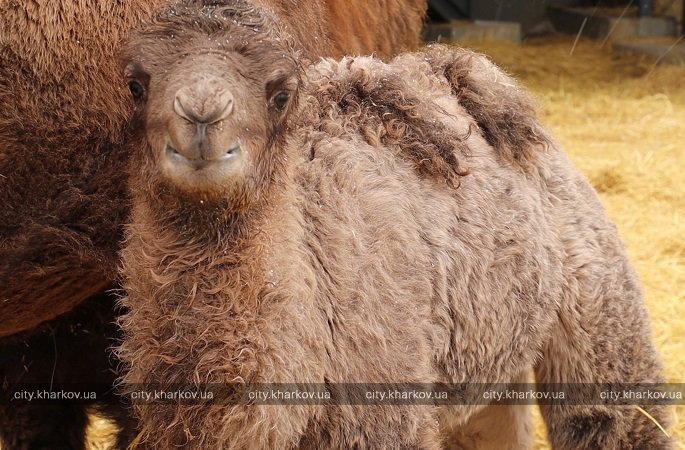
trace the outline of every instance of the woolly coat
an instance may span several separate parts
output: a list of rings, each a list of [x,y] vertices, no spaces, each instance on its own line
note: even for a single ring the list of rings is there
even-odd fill
[[[183,227],[147,188],[138,164],[132,170],[134,206],[123,255],[124,305],[129,312],[120,321],[126,336],[119,354],[130,368],[123,381],[133,383],[313,382],[434,382],[507,383],[534,369],[539,383],[659,381],[661,366],[652,342],[639,284],[615,229],[590,185],[538,123],[531,101],[515,82],[485,58],[466,51],[437,46],[422,53],[401,55],[388,64],[371,58],[326,60],[308,70],[295,120],[269,154],[282,160],[282,172],[273,176],[268,199],[234,226]],[[277,406],[137,404],[145,441],[150,447],[219,448],[441,448],[444,428],[464,425],[481,407],[475,405],[375,407],[304,405]],[[636,410],[591,406],[544,407],[554,448],[669,448],[668,440]],[[647,408],[662,424],[669,421],[665,407]]]

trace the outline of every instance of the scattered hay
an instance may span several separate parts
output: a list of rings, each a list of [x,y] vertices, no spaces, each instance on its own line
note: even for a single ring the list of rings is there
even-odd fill
[[[86,430],[87,440],[87,448],[90,450],[110,450],[118,432],[118,427],[110,420],[101,416],[92,410],[89,415],[89,422]]]
[[[617,57],[594,41],[581,40],[572,55],[573,37],[529,42],[521,46],[503,43],[484,42],[463,44],[489,55],[536,93],[544,121],[579,168],[597,189],[610,217],[616,222],[643,283],[653,327],[654,340],[665,361],[667,381],[685,383],[685,143],[685,90],[682,86],[685,79],[685,66],[659,66],[628,56]],[[680,420],[668,431],[678,442],[676,448],[685,449],[685,406],[678,406],[675,411]],[[537,414],[537,449],[549,449],[541,417]]]
[[[588,175],[592,184],[599,193],[615,194],[624,193],[627,189],[627,180],[619,168],[605,168],[595,175]]]
[[[639,406],[635,406],[636,409],[642,414],[655,424],[668,438],[672,437],[670,435],[658,421],[650,414],[642,408]]]

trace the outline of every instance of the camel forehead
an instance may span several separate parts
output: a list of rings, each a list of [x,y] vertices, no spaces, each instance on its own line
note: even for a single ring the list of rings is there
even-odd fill
[[[267,41],[273,37],[276,42],[281,31],[269,17],[269,13],[239,0],[235,0],[229,5],[216,6],[188,5],[171,7],[159,15],[150,23],[143,25],[128,41],[133,47],[145,45],[151,51],[164,48],[165,52],[158,52],[159,57],[170,52],[193,50],[192,46],[204,48],[212,46],[218,51],[224,51],[247,47]]]

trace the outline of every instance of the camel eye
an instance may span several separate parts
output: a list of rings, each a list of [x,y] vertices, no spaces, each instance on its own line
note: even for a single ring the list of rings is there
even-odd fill
[[[290,98],[290,93],[287,91],[281,91],[275,95],[273,99],[273,103],[276,110],[280,112],[284,111],[285,108]]]
[[[129,89],[134,100],[138,102],[142,100],[145,93],[145,90],[141,83],[135,80],[131,80],[128,84]]]

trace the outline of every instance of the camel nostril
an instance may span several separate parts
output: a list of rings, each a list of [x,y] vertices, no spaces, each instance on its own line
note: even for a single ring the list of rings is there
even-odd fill
[[[233,96],[229,92],[225,92],[222,99],[220,99],[225,105],[222,112],[220,113],[218,118],[214,122],[219,121],[224,119],[230,115],[233,110]]]
[[[186,109],[182,103],[180,96],[180,95],[177,94],[174,100],[174,109],[177,114],[187,120],[192,122],[196,122],[192,116],[194,115],[191,112],[187,112]]]

